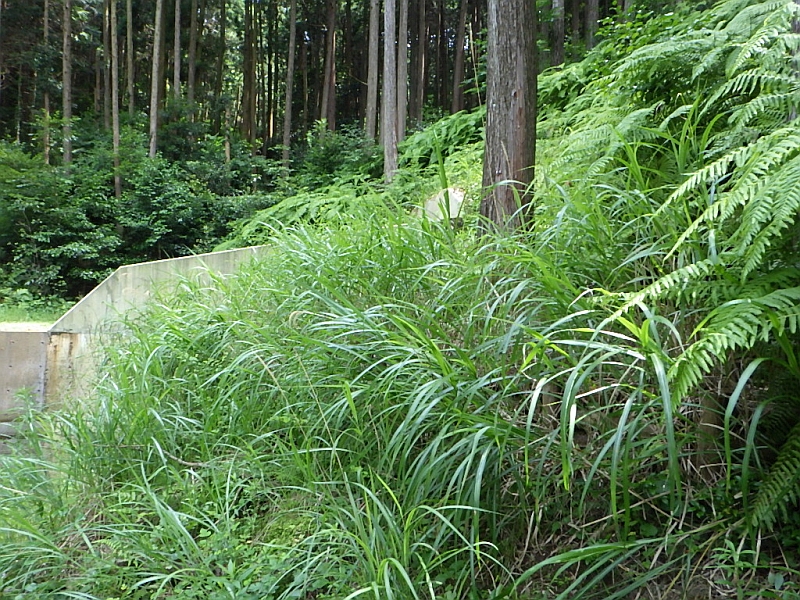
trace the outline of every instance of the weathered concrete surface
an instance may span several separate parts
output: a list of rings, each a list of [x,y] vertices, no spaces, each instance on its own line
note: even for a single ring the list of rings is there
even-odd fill
[[[99,349],[92,344],[94,336],[88,333],[50,332],[47,351],[43,400],[47,406],[56,406],[70,399],[81,399],[90,393],[99,373]]]
[[[210,282],[209,274],[226,275],[234,273],[241,264],[266,252],[267,246],[252,247],[124,266],[118,269],[71,309],[53,325],[51,331],[85,333],[102,330],[115,323],[132,308],[141,307],[158,291],[167,288],[167,283],[173,281],[178,277],[195,278],[204,283]]]
[[[45,368],[49,335],[46,327],[15,324],[0,324],[0,422],[11,420],[19,415],[24,407],[19,394],[29,394],[31,399],[36,402],[40,402],[44,399],[45,376]]]
[[[243,264],[267,252],[266,245],[121,267],[51,326],[44,324],[0,324],[0,423],[11,421],[25,409],[19,397],[23,390],[29,392],[32,402],[40,404],[55,404],[81,398],[90,393],[99,374],[99,335],[115,335],[120,317],[133,309],[143,307],[156,291],[169,292],[181,278],[191,279],[207,285],[214,277],[231,275]],[[0,428],[0,436],[6,429]]]

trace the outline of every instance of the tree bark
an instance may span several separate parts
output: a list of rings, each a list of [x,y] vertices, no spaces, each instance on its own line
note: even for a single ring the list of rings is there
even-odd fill
[[[448,47],[446,36],[446,22],[447,0],[439,0],[437,14],[436,80],[437,87],[436,88],[438,106],[443,109],[448,105],[448,86],[447,81],[449,72],[447,63]]]
[[[384,148],[384,176],[387,183],[392,180],[398,168],[397,141],[397,78],[396,67],[397,63],[396,36],[395,0],[384,0],[384,58],[381,135]]]
[[[557,66],[563,64],[565,59],[564,53],[565,37],[565,31],[564,0],[553,0],[552,6],[553,10],[553,39],[552,66]]]
[[[464,109],[464,94],[463,85],[465,68],[466,21],[469,4],[469,0],[461,0],[457,30],[453,74],[453,85],[451,109],[451,113],[453,114]]]
[[[536,30],[536,5],[526,0],[489,0],[488,16],[487,77],[487,119],[483,177],[484,196],[481,203],[481,215],[485,218],[484,227],[488,229],[511,230],[524,227],[529,216],[525,212],[531,198],[529,187],[533,179],[536,135],[536,91],[537,75],[535,34]]]
[[[103,80],[103,125],[105,130],[111,129],[111,91],[110,66],[109,66],[111,50],[110,33],[110,6],[111,0],[104,0],[103,5],[102,28],[103,48],[101,68],[101,72]]]
[[[398,143],[405,139],[405,135],[407,123],[408,95],[408,18],[409,4],[408,0],[400,0],[400,4],[398,30],[398,42],[397,46],[398,50],[397,63],[397,139]]]
[[[303,104],[301,117],[300,130],[303,134],[307,131],[308,125],[309,101],[308,47],[307,38],[307,31],[305,28],[300,47],[300,64],[302,87],[302,98]]]
[[[242,114],[241,131],[242,137],[252,145],[255,138],[256,98],[256,76],[255,41],[253,17],[253,0],[245,0],[244,11],[243,79],[242,102]]]
[[[289,43],[287,63],[286,83],[284,109],[283,142],[282,159],[284,167],[288,169],[291,139],[292,109],[292,100],[294,79],[296,35],[296,0],[291,0],[289,18]]]
[[[367,100],[365,122],[365,134],[368,139],[375,140],[377,128],[378,71],[379,66],[380,8],[380,0],[370,0],[369,42],[368,57]]]
[[[198,0],[192,0],[191,5],[190,28],[190,34],[188,54],[187,92],[187,98],[190,105],[194,104],[195,94],[196,66],[198,42]]]
[[[101,50],[98,48],[93,48],[93,52],[92,56],[94,71],[93,107],[94,115],[100,115],[101,113],[103,96],[102,89],[102,77],[101,54]]]
[[[324,68],[324,79],[322,91],[322,96],[320,118],[327,120],[328,129],[335,132],[336,90],[336,63],[335,59],[336,45],[335,37],[337,0],[328,0],[327,6],[326,33],[326,48]]]
[[[173,95],[176,100],[181,99],[181,0],[175,0],[174,17],[174,22],[173,73]]]
[[[72,35],[72,0],[63,0],[63,36],[62,59],[62,103],[63,125],[63,164],[68,167],[72,161]]]
[[[163,26],[164,12],[164,0],[157,0],[155,12],[153,51],[151,78],[150,116],[149,127],[149,157],[154,158],[157,152],[159,100],[159,94],[161,75]]]
[[[591,49],[594,47],[596,42],[595,38],[597,31],[599,19],[599,0],[587,0],[586,5],[586,43],[587,49]]]
[[[49,67],[45,70],[45,75],[43,98],[43,129],[42,136],[44,164],[50,165],[50,145],[51,141],[50,126],[50,96],[49,92],[50,78]],[[43,44],[46,49],[49,42],[49,0],[44,0],[43,15]],[[2,4],[2,0],[0,0],[0,5]]]
[[[119,61],[118,44],[117,21],[117,0],[110,0],[110,13],[109,17],[110,23],[111,63],[111,83],[112,139],[114,170],[114,180],[115,196],[117,199],[121,198],[122,191],[121,186],[121,178],[119,170],[120,164],[120,132],[119,109]]]
[[[220,37],[221,41],[220,50],[217,58],[214,97],[214,110],[213,127],[212,129],[215,134],[220,134],[223,109],[221,105],[222,98],[223,78],[223,69],[226,50],[226,4],[227,0],[222,0],[220,16]]]
[[[634,0],[624,0],[623,5],[623,16],[625,20],[631,19]]]
[[[2,44],[0,44],[0,105],[2,105],[2,90],[4,81],[5,73],[4,64],[5,66],[4,56],[2,52]],[[3,36],[2,20],[3,12],[3,0],[0,0],[0,40],[2,40]]]
[[[128,99],[128,109],[129,115],[132,119],[135,114],[135,83],[134,60],[133,29],[133,21],[132,0],[126,0],[126,43],[127,77]]]
[[[417,0],[417,26],[416,35],[412,38],[411,59],[410,95],[409,104],[409,116],[414,123],[418,124],[422,121],[424,101],[426,94],[426,63],[429,40],[428,35],[426,0]]]

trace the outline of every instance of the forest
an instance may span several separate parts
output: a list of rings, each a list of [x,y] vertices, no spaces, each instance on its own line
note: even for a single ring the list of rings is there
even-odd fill
[[[103,339],[102,374],[90,394],[48,409],[29,407],[0,461],[0,598],[454,600],[800,598],[800,251],[800,4],[794,0],[641,1],[557,0],[439,0],[325,0],[0,0],[0,313],[33,320],[57,314],[122,264],[265,243],[271,250],[227,279],[185,280],[124,320],[124,333]],[[466,195],[462,213],[436,220],[419,213],[423,201],[451,191]]]

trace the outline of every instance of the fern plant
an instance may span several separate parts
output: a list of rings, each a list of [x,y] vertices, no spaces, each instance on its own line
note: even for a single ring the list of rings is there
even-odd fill
[[[729,128],[712,140],[706,155],[710,161],[686,176],[656,215],[662,216],[678,209],[691,219],[667,255],[678,267],[627,298],[629,307],[646,300],[679,299],[701,309],[701,317],[684,350],[676,357],[669,371],[676,402],[690,394],[718,363],[754,352],[757,344],[766,342],[782,349],[789,361],[794,352],[791,340],[797,331],[800,312],[800,277],[797,238],[800,203],[800,136],[797,132],[797,104],[800,99],[800,83],[796,71],[797,36],[792,30],[800,15],[797,4],[787,1],[767,1],[743,7],[741,2],[730,1],[718,7],[718,15],[736,6],[741,10],[719,30],[729,41],[724,51],[713,49],[696,70],[696,76],[711,65],[724,63],[726,79],[702,106],[702,115],[727,114]],[[800,427],[794,427],[752,505],[751,523],[770,527],[800,495]]]

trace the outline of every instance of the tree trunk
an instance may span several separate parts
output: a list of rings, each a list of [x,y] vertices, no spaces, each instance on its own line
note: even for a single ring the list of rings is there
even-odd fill
[[[72,0],[63,0],[63,37],[62,60],[62,103],[63,125],[63,164],[68,167],[72,161],[72,128],[71,124],[72,118]]]
[[[128,99],[128,109],[129,115],[132,119],[135,114],[135,83],[134,60],[133,29],[133,21],[132,0],[126,0],[126,43],[127,77]]]
[[[100,115],[101,111],[103,98],[102,85],[102,79],[101,50],[98,48],[93,48],[93,54],[94,78],[93,101],[93,110],[96,115]]]
[[[346,75],[345,79],[347,82],[358,81],[356,73],[355,54],[353,47],[353,22],[351,0],[345,0],[344,5],[344,19],[341,27],[343,40],[343,63],[346,71]],[[361,89],[360,85],[358,88],[358,93],[354,93],[353,88],[349,86],[345,89],[343,107],[338,109],[348,115],[358,115],[359,111],[359,100]]]
[[[581,0],[572,0],[571,25],[571,30],[572,56],[573,60],[577,60],[580,56],[579,43],[581,39],[581,10],[582,4]]]
[[[592,49],[595,45],[596,41],[595,38],[597,31],[599,19],[599,0],[586,0],[586,43],[587,49]]]
[[[3,80],[5,73],[4,66],[5,62],[4,60],[4,56],[2,52],[2,44],[0,44],[0,107],[2,104],[2,87]],[[2,20],[3,10],[3,0],[0,0],[0,40],[4,39],[3,38]]]
[[[538,40],[542,40],[542,44],[537,46],[539,53],[537,57],[537,64],[541,68],[545,68],[551,65],[549,63],[552,46],[550,42],[550,19],[538,19],[538,10],[537,12],[538,25],[537,38]],[[552,6],[552,2],[548,1],[545,8],[549,13]]]
[[[173,95],[176,100],[181,99],[181,0],[175,0],[174,19],[174,40],[173,55],[174,59],[173,64]]]
[[[623,15],[625,20],[630,20],[632,11],[633,8],[634,0],[624,0],[623,5]]]
[[[417,0],[416,33],[412,39],[411,60],[410,94],[409,105],[409,115],[414,124],[419,124],[422,120],[423,109],[426,92],[426,60],[429,41],[428,36],[426,0]]]
[[[296,46],[296,0],[291,0],[290,6],[289,23],[289,43],[287,65],[285,97],[284,110],[283,143],[282,159],[284,167],[288,169],[291,138],[292,108],[292,101],[294,78],[295,46]]]
[[[152,61],[151,78],[150,116],[149,127],[149,154],[150,158],[154,158],[157,152],[159,95],[161,75],[162,51],[163,25],[164,15],[164,0],[157,0],[156,4],[154,26],[153,55]]]
[[[308,47],[306,39],[307,32],[305,29],[300,48],[300,65],[302,85],[302,99],[303,103],[300,130],[303,134],[307,131],[308,123],[309,101],[308,65]]]
[[[378,72],[379,65],[380,11],[380,0],[370,0],[369,44],[368,55],[367,100],[365,123],[365,134],[368,139],[375,140],[377,127]]]
[[[44,164],[50,165],[50,145],[51,141],[50,128],[50,96],[49,92],[50,80],[49,68],[46,68],[44,75],[43,110],[43,129],[42,136]],[[44,0],[43,15],[43,44],[46,49],[49,42],[49,0]],[[0,5],[2,4],[2,0],[0,0]]]
[[[557,66],[563,64],[565,59],[564,53],[565,37],[565,31],[564,0],[553,0],[552,6],[553,10],[553,39],[552,66]]]
[[[336,90],[336,63],[335,58],[336,46],[335,37],[337,0],[328,0],[327,4],[326,35],[326,48],[324,68],[324,79],[322,91],[322,96],[320,118],[327,120],[328,129],[335,132]]]
[[[481,215],[485,218],[484,227],[488,229],[511,230],[525,226],[528,216],[526,210],[531,198],[529,186],[533,179],[536,135],[536,86],[537,82],[536,47],[536,5],[526,0],[489,0],[488,15],[487,76],[487,119],[483,177],[484,196],[481,203]]]
[[[455,50],[453,76],[453,86],[451,112],[453,114],[464,109],[464,93],[463,86],[465,67],[466,20],[469,4],[469,0],[461,0]]]
[[[256,98],[256,76],[255,41],[253,15],[253,0],[245,0],[244,25],[243,87],[242,94],[242,122],[241,131],[242,137],[252,145],[255,138]]]
[[[446,20],[447,0],[439,0],[437,14],[437,44],[436,65],[437,103],[440,108],[444,109],[448,103],[448,86],[447,82],[448,74],[448,66],[447,62],[448,46],[446,36]]]
[[[110,69],[109,65],[111,50],[109,17],[111,0],[104,0],[103,4],[102,27],[103,50],[102,55],[101,72],[103,80],[103,126],[105,130],[111,129],[111,90]]]
[[[398,42],[397,46],[398,50],[397,61],[397,139],[398,143],[405,139],[405,135],[407,123],[408,95],[408,18],[409,4],[408,0],[400,0],[400,4],[398,30]]]
[[[221,105],[222,99],[223,77],[223,69],[226,50],[226,4],[227,0],[222,0],[220,16],[220,30],[221,46],[217,58],[214,97],[214,110],[213,127],[212,129],[215,134],[219,134],[221,129],[221,120],[223,109]]]
[[[384,56],[383,83],[381,135],[384,148],[384,175],[387,182],[392,180],[398,167],[397,142],[397,78],[396,67],[397,63],[396,36],[395,0],[384,0]]]
[[[119,170],[120,164],[120,158],[119,154],[120,146],[119,98],[119,59],[118,44],[117,21],[117,0],[110,0],[110,13],[109,18],[110,22],[111,64],[111,84],[112,138],[114,169],[114,180],[115,196],[117,199],[121,198],[121,178]]]
[[[187,98],[190,105],[194,104],[195,94],[196,66],[198,42],[198,0],[192,0],[191,5],[190,28],[190,34],[188,54],[187,92]]]

